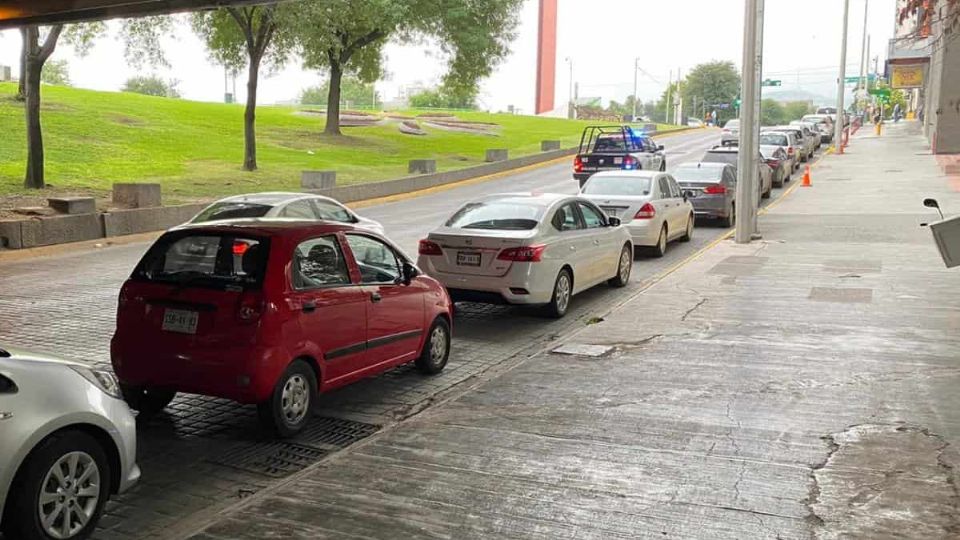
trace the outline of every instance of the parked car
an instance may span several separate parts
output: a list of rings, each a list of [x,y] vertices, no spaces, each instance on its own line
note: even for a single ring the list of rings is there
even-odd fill
[[[805,115],[801,120],[815,124],[821,135],[821,142],[831,144],[834,137],[834,125],[830,116],[826,115]]]
[[[604,170],[666,170],[666,158],[663,146],[629,126],[587,126],[582,133],[578,152],[574,159],[574,177],[579,183],[581,187],[592,174]]]
[[[419,243],[419,265],[424,271],[444,284],[455,301],[541,305],[549,316],[561,317],[567,313],[572,296],[605,281],[616,288],[626,286],[632,269],[633,249],[629,233],[617,218],[608,217],[593,203],[583,197],[554,194],[501,194],[484,197],[467,203],[456,211],[444,224],[433,231]]]
[[[800,127],[803,131],[806,140],[807,138],[813,146],[814,150],[819,150],[822,143],[821,133],[815,124],[798,120],[794,120],[789,124],[792,126]]]
[[[673,240],[688,241],[692,238],[695,220],[694,209],[671,174],[657,172],[632,171],[628,172],[609,172],[594,176],[582,187],[581,195],[598,205],[607,215],[619,218],[629,232],[634,246],[648,248],[655,257],[662,257],[665,253],[669,242]]]
[[[11,349],[0,349],[0,529],[9,540],[46,539],[80,539],[88,537],[96,526],[110,495],[125,492],[139,480],[140,470],[136,463],[136,428],[134,416],[122,400],[116,380],[110,372],[73,362]]]
[[[705,123],[701,120],[696,118],[689,118],[687,121],[687,125],[688,127],[697,128],[701,128],[705,127]]]
[[[693,207],[696,219],[719,219],[722,226],[730,227],[735,224],[736,190],[737,175],[735,167],[724,163],[697,162],[681,164],[672,172],[680,188],[687,194],[689,201]]]
[[[783,187],[784,183],[789,179],[790,166],[791,166],[786,153],[782,147],[777,145],[760,145],[760,151],[766,164],[772,170],[772,180],[773,186],[778,188]]]
[[[726,122],[721,131],[721,145],[735,144],[739,142],[740,119],[731,119]]]
[[[384,234],[384,229],[380,223],[357,214],[339,202],[329,197],[300,193],[276,192],[265,192],[228,197],[217,201],[208,206],[191,219],[188,223],[208,223],[216,221],[257,218],[264,219],[286,219],[316,221],[325,221],[346,223]]]
[[[777,146],[783,149],[785,154],[785,166],[787,173],[785,180],[789,180],[793,171],[799,168],[799,160],[800,150],[802,146],[796,139],[792,133],[776,132],[761,132],[759,142],[761,146]]]
[[[737,172],[739,155],[739,148],[735,146],[716,146],[706,152],[700,162],[715,163],[724,163],[733,166]],[[758,187],[758,203],[760,198],[770,198],[773,186],[772,169],[766,163],[762,156],[758,152],[758,174],[759,178]]]
[[[422,273],[391,241],[376,233],[353,225],[269,220],[241,220],[227,223],[188,225],[166,232],[146,253],[120,291],[116,330],[111,345],[112,360],[125,400],[142,413],[153,413],[165,407],[178,391],[213,396],[256,404],[263,425],[281,436],[292,436],[306,425],[318,392],[325,392],[410,362],[429,375],[440,372],[448,362],[453,306],[442,284]]]
[[[762,128],[761,133],[772,132],[789,133],[793,135],[793,139],[796,143],[797,153],[799,162],[806,162],[815,153],[815,148],[810,138],[804,134],[803,130],[798,126],[775,126]]]

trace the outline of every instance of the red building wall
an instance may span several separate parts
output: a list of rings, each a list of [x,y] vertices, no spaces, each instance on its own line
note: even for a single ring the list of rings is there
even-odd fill
[[[553,110],[555,101],[556,64],[557,24],[557,0],[540,0],[539,15],[537,63],[536,98],[535,110],[538,114]]]

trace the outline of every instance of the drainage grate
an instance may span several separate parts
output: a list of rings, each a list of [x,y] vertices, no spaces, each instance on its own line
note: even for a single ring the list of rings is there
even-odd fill
[[[283,477],[303,469],[325,456],[328,451],[288,442],[252,442],[238,445],[211,462],[218,464],[242,470],[275,478]]]
[[[312,420],[305,429],[292,440],[295,444],[322,449],[339,449],[344,448],[377,432],[382,426],[343,419],[330,417],[319,417]]]

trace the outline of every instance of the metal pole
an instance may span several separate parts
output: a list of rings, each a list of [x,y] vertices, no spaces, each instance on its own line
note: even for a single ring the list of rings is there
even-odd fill
[[[682,124],[683,120],[683,95],[681,89],[682,74],[682,70],[678,68],[677,93],[678,96],[677,101],[677,109],[675,117],[675,124],[678,125]]]
[[[756,192],[757,171],[755,167],[754,149],[757,145],[757,135],[754,131],[754,118],[756,111],[757,78],[756,51],[758,31],[758,0],[745,0],[745,7],[742,66],[742,82],[738,163],[738,180],[736,190],[736,218],[735,241],[741,244],[750,242],[755,209],[753,202]]]
[[[639,62],[640,58],[636,56],[635,61],[634,73],[633,108],[633,121],[636,122],[637,120],[637,104],[638,80]]]
[[[843,9],[843,15],[842,38],[839,74],[837,83],[838,87],[837,104],[837,121],[835,125],[835,141],[834,146],[838,154],[843,154],[844,108],[846,67],[848,23],[849,15],[849,0],[844,0]]]
[[[672,70],[671,70],[668,77],[668,83],[667,96],[665,108],[665,123],[670,125],[670,119],[671,97],[673,85],[672,74]]]
[[[864,22],[860,64],[861,70],[860,72],[862,95],[866,94],[868,80],[867,79],[867,65],[868,59],[867,36],[869,0],[864,0]]]
[[[754,169],[757,173],[759,183],[759,169],[762,165],[760,159],[759,138],[761,119],[762,93],[763,50],[765,7],[765,0],[757,0],[757,21],[756,26],[757,40],[756,60],[755,67],[756,73],[755,116],[753,124],[755,140],[751,150],[751,155],[754,161]],[[760,239],[758,217],[758,211],[752,210],[752,219],[751,239]],[[753,190],[751,209],[758,208],[760,200],[758,190]],[[762,189],[762,185],[758,187]]]
[[[573,81],[573,62],[571,57],[566,57],[565,60],[569,65],[569,74],[568,105],[568,118],[573,120],[574,116],[574,112]]]

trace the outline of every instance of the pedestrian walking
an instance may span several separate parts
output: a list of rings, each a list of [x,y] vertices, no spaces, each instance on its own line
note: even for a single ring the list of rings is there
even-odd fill
[[[901,115],[901,105],[897,102],[894,107],[893,114],[893,118],[895,123],[900,121]]]

